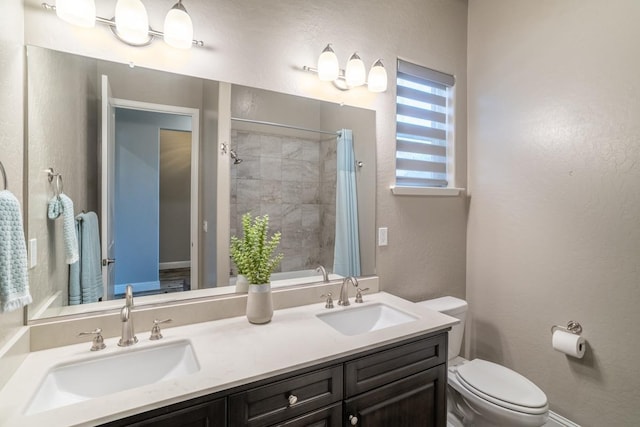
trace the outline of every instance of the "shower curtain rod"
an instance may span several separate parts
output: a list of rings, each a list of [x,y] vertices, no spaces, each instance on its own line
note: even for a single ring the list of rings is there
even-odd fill
[[[279,127],[297,130],[317,133],[338,136],[342,133],[338,131],[334,132],[319,130],[312,129],[284,124],[274,122],[262,121],[250,119],[245,119],[241,118],[231,117],[231,121],[236,121],[263,125]]]

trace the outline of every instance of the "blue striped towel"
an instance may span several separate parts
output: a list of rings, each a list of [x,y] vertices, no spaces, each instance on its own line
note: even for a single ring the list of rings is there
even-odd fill
[[[4,190],[0,192],[0,313],[18,309],[32,302],[28,284],[27,263],[27,253],[19,201],[11,192]]]

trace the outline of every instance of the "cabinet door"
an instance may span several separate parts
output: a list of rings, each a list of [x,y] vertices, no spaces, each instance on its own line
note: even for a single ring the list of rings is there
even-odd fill
[[[345,426],[354,425],[365,427],[442,427],[446,426],[446,365],[440,365],[425,371],[418,373],[362,394],[346,401],[343,422]],[[351,417],[357,417],[356,424]]]
[[[197,405],[150,418],[125,425],[132,426],[175,427],[226,427],[226,410],[225,399],[219,399],[212,402]]]
[[[302,416],[282,423],[277,425],[277,427],[340,427],[342,418],[342,403],[341,402],[331,406]]]

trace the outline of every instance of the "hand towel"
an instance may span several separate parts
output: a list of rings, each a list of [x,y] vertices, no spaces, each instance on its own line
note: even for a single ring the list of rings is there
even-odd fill
[[[27,263],[27,253],[21,214],[19,202],[11,192],[4,190],[0,192],[0,313],[18,309],[32,302],[28,284]]]
[[[74,209],[72,200],[62,192],[59,196],[56,196],[51,199],[48,204],[48,218],[54,220],[63,214],[63,236],[65,245],[65,262],[68,264],[72,264],[78,261],[79,254],[75,226]]]
[[[79,261],[70,265],[69,294],[69,305],[74,305],[90,303],[99,301],[103,294],[103,289],[100,240],[97,215],[93,212],[79,214],[76,218],[77,238],[80,251]]]

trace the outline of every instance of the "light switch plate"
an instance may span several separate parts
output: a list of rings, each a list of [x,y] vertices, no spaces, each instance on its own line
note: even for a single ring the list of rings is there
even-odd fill
[[[37,264],[37,239],[34,238],[29,240],[29,268],[34,268]]]
[[[380,227],[378,230],[378,245],[381,246],[387,246],[388,242],[388,228],[386,227]]]

